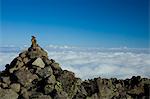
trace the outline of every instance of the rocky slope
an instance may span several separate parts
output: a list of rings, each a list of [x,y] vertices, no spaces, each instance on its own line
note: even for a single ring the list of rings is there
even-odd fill
[[[38,46],[31,46],[28,50],[21,53],[9,64],[6,65],[6,69],[0,73],[0,99],[149,99],[150,97],[150,79],[146,78],[141,78],[140,76],[134,77],[134,76],[130,79],[121,80],[117,80],[116,78],[107,79],[103,78],[96,78],[89,80],[83,81],[79,78],[75,77],[75,75],[73,72],[66,70],[62,70],[58,63],[54,60],[52,59],[48,59],[48,55],[46,51],[44,51],[41,47],[37,45]]]

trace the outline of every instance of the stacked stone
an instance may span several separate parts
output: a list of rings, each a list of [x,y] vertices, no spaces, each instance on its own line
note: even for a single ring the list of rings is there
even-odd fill
[[[0,99],[53,99],[51,98],[58,99],[66,99],[73,96],[72,94],[74,90],[74,88],[70,89],[73,85],[73,84],[69,86],[66,90],[66,92],[62,89],[66,87],[61,86],[66,83],[62,82],[66,80],[63,80],[70,76],[74,78],[71,78],[72,82],[76,83],[78,80],[79,79],[75,78],[73,73],[68,71],[63,71],[59,65],[60,64],[56,63],[53,59],[48,59],[48,57],[47,52],[42,49],[41,47],[37,46],[36,47],[31,46],[28,50],[23,52],[19,54],[19,56],[14,59],[11,63],[6,65],[6,69],[0,73]],[[70,94],[67,94],[67,92],[70,92]]]
[[[0,73],[0,99],[128,99],[143,98],[147,99],[149,98],[150,86],[150,79],[138,77],[132,77],[131,79],[121,80],[117,80],[116,78],[108,79],[97,78],[90,80],[83,81],[79,78],[75,77],[75,75],[72,71],[62,70],[58,63],[57,63],[52,59],[48,59],[48,55],[46,51],[44,51],[41,47],[37,45],[38,46],[31,46],[28,50],[23,52],[19,54],[19,56],[14,59],[11,63],[6,65],[6,69]]]

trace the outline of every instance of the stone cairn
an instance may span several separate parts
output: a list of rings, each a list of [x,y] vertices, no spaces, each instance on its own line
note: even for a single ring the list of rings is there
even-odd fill
[[[146,78],[142,78],[139,76],[135,77],[134,75],[131,79],[119,80],[115,78],[108,79],[104,78],[96,78],[88,80],[83,81],[79,78],[75,77],[75,75],[72,71],[62,70],[59,64],[52,59],[49,59],[48,56],[47,52],[42,49],[37,43],[35,37],[33,36],[31,42],[32,40],[32,45],[28,49],[28,50],[21,52],[11,63],[6,65],[6,69],[5,70],[0,72],[0,99],[150,99],[150,79]]]

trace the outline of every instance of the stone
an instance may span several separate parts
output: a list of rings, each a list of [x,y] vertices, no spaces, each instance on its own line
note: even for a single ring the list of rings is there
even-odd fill
[[[22,87],[21,90],[20,94],[21,98],[22,99],[22,98],[25,99],[29,99],[29,94],[26,88]]]
[[[112,88],[115,88],[111,86],[113,86],[111,81],[106,79],[103,79],[103,80],[99,78],[99,79],[96,80],[96,83],[98,87],[99,92],[99,96],[102,98],[112,98],[113,96],[113,91],[114,89]]]
[[[23,57],[23,61],[26,65],[29,61],[29,60],[26,56],[24,59]]]
[[[51,75],[51,76],[47,78],[47,83],[50,84],[55,84],[56,83],[56,79],[54,75]]]
[[[31,64],[42,68],[46,67],[45,66],[45,64],[41,58],[38,58]]]
[[[15,71],[15,75],[17,78],[19,83],[26,87],[30,85],[33,80],[38,78],[38,76],[34,74],[33,75],[30,71],[26,70],[20,70],[16,72]]]
[[[58,92],[63,91],[62,84],[61,83],[57,81],[55,85],[55,90]]]
[[[78,84],[78,79],[76,79],[74,73],[66,70],[65,69],[57,79],[60,83],[61,83],[64,90],[64,91],[68,93],[68,97],[71,98],[73,98],[75,94],[76,94],[78,89],[78,86],[79,82]]]
[[[36,72],[39,77],[41,77],[45,78],[52,75],[53,73],[53,72],[50,66],[48,67],[43,68],[45,69],[38,69]]]
[[[10,86],[10,88],[14,90],[15,92],[19,92],[20,91],[20,87],[21,87],[19,83],[12,83]]]
[[[61,69],[58,63],[53,63],[52,62],[51,67],[57,70],[58,68],[58,70]]]
[[[52,99],[50,95],[35,95],[37,96],[32,96],[32,98],[30,99]]]
[[[16,59],[21,62],[22,60],[22,58],[21,57],[17,57]]]
[[[52,99],[50,95],[44,95],[44,94],[40,92],[36,92],[32,91],[32,93],[30,90],[29,94],[29,98],[32,99]]]
[[[43,49],[38,46],[32,47],[32,46],[28,49],[29,53],[28,51],[28,56],[31,60],[32,59],[40,57],[47,57],[48,58],[47,52],[43,50]]]
[[[10,68],[7,68],[10,73],[12,73],[17,70],[24,66],[24,62],[23,64],[22,59],[21,61],[17,59],[19,58],[20,60],[20,57],[17,58],[15,58],[11,63],[9,67]]]
[[[0,86],[5,89],[8,88],[8,84],[4,83],[1,83]]]
[[[41,55],[42,56],[47,57],[48,59],[48,55],[47,52],[42,49],[38,51]]]
[[[44,91],[46,95],[47,94],[51,93],[54,89],[54,85],[47,85],[44,87]]]
[[[43,59],[44,63],[48,66],[52,64],[54,62],[50,60],[46,57],[41,58]]]
[[[81,85],[77,91],[76,95],[72,98],[74,99],[85,99],[87,95],[87,93],[83,86]]]
[[[63,91],[59,92],[55,92],[57,93],[55,94],[54,99],[71,99],[69,98],[67,93]]]
[[[11,77],[1,77],[2,81],[7,84],[10,84],[11,83],[10,78]]]
[[[92,94],[97,93],[99,92],[98,87],[96,81],[92,79],[93,80],[90,80],[82,82],[81,86],[82,85],[83,86],[87,93],[87,96],[91,96]]]
[[[0,99],[17,99],[18,98],[18,94],[11,89],[0,89]]]
[[[40,54],[36,52],[38,51],[30,51],[28,54],[28,55],[30,59],[34,59],[42,56],[38,55]]]
[[[22,59],[26,57],[27,51],[25,51],[19,54],[19,55]]]
[[[42,49],[38,44],[32,44],[30,48],[28,48],[28,50],[23,52],[17,57],[9,64],[6,65],[6,69],[4,71],[0,71],[0,99],[149,99],[150,85],[150,79],[148,78],[142,78],[139,76],[134,76],[130,79],[125,79],[125,80],[113,78],[109,79],[103,78],[98,78],[90,79],[83,81],[79,78],[75,77],[75,75],[72,71],[62,70],[59,64],[52,59],[49,60],[48,57],[47,52]]]

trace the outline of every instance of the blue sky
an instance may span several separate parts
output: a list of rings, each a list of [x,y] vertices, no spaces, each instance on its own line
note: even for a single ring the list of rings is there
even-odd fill
[[[15,45],[19,46],[23,44],[30,44],[31,35],[36,35],[39,42],[42,46],[51,44],[58,45],[67,45],[87,47],[122,47],[126,46],[132,48],[145,48],[149,47],[148,14],[148,0],[1,0],[1,15],[0,25],[1,29],[0,34],[1,39],[0,44],[1,46],[6,45]]]

